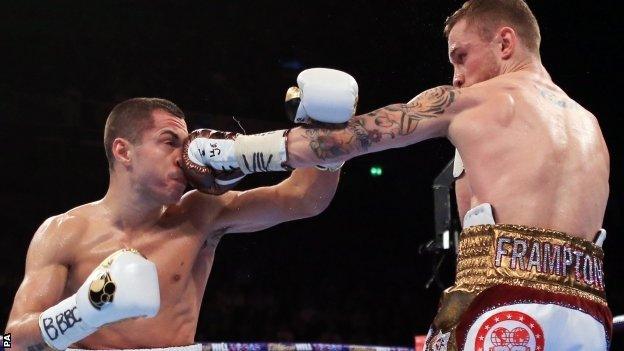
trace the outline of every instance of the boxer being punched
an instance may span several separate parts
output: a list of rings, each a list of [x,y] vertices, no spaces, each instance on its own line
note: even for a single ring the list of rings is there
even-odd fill
[[[427,341],[427,348],[433,350],[606,350],[611,331],[611,316],[605,300],[601,245],[605,235],[601,228],[609,191],[609,155],[596,118],[571,98],[552,81],[540,58],[540,31],[534,15],[522,0],[471,0],[447,19],[444,31],[448,39],[449,58],[454,69],[453,86],[440,86],[424,91],[407,103],[390,105],[366,114],[353,117],[343,129],[299,128],[291,130],[288,139],[288,166],[296,168],[329,161],[343,161],[362,154],[410,145],[429,138],[447,137],[456,148],[457,201],[464,228],[460,241],[456,284],[445,291]],[[235,156],[214,161],[236,168],[245,150],[235,149]],[[305,109],[307,86],[302,86],[299,109]]]
[[[64,349],[70,346],[86,349],[130,349],[180,347],[175,349],[201,350],[201,345],[193,345],[202,298],[218,242],[224,234],[258,231],[283,222],[316,215],[326,208],[335,192],[340,173],[311,168],[294,170],[290,177],[277,185],[244,191],[226,191],[235,184],[230,173],[212,171],[196,166],[194,172],[184,164],[183,145],[188,146],[188,134],[183,112],[174,103],[158,98],[134,98],[118,104],[109,115],[104,132],[104,144],[109,163],[110,185],[104,199],[80,206],[46,220],[35,233],[27,253],[25,277],[15,297],[6,331],[12,333],[13,345],[18,350]],[[195,190],[184,194],[187,182],[183,170],[205,194]]]

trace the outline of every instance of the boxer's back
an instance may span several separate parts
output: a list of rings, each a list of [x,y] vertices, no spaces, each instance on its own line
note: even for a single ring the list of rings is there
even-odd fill
[[[545,75],[519,72],[500,76],[480,84],[484,92],[494,94],[505,92],[509,102],[492,106],[493,113],[473,118],[472,125],[463,123],[456,143],[466,166],[467,176],[463,181],[469,183],[472,206],[485,202],[493,204],[497,222],[555,229],[592,240],[597,230],[601,227],[609,191],[608,185],[609,165],[608,152],[599,127],[595,117],[571,99]]]

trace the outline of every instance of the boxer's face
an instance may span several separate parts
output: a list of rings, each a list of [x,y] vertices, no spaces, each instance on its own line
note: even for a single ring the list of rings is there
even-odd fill
[[[182,144],[188,133],[185,121],[162,110],[154,110],[152,114],[154,123],[152,127],[143,131],[141,144],[134,146],[134,156],[132,162],[132,171],[133,183],[139,192],[162,204],[172,204],[179,201],[184,192],[186,185],[186,181],[181,169],[178,165],[181,160]]]
[[[449,59],[454,68],[453,83],[454,87],[466,87],[492,78],[500,74],[501,63],[496,54],[496,46],[493,41],[487,42],[479,35],[477,25],[472,25],[468,26],[465,20],[461,20],[451,29],[448,39]]]

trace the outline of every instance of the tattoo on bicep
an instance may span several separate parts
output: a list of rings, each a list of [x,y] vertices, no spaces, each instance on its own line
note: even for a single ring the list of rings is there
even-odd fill
[[[407,135],[413,133],[417,128],[420,121],[427,119],[435,118],[444,113],[455,101],[459,92],[451,86],[441,86],[427,90],[415,97],[410,103],[402,105],[398,105],[397,111],[401,113],[399,135]]]
[[[375,125],[380,128],[380,138],[384,136],[388,136],[392,139],[396,138],[396,134],[393,128],[399,125],[399,123],[390,118],[387,113],[376,116],[373,112],[368,114],[374,118]]]
[[[380,135],[379,131],[374,129],[370,130],[367,129],[365,123],[365,119],[361,118],[354,118],[350,120],[346,129],[352,133],[353,137],[347,143],[352,144],[351,140],[355,139],[356,143],[355,146],[365,150],[374,142],[378,142],[380,139]]]

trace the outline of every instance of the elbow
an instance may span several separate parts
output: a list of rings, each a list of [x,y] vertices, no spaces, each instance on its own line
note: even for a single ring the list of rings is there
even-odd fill
[[[46,344],[42,337],[41,331],[39,328],[39,317],[42,312],[25,312],[21,313],[17,313],[9,318],[4,333],[7,334],[11,334],[11,348],[17,350],[29,350],[33,349],[40,350],[52,350]]]
[[[330,201],[314,201],[307,205],[304,209],[303,213],[305,214],[305,218],[313,217],[319,215],[326,210],[329,206]]]
[[[327,209],[331,201],[332,197],[317,195],[302,191],[295,194],[291,194],[290,204],[289,208],[298,219],[313,217],[319,215],[326,209]]]
[[[329,205],[330,201],[314,200],[305,200],[300,203],[298,207],[299,207],[298,212],[301,218],[307,218],[316,216],[322,213]]]
[[[11,348],[18,350],[27,350],[32,343],[28,341],[32,338],[27,335],[22,335],[24,334],[18,324],[14,322],[12,323],[8,323],[4,332],[4,335],[10,335],[10,340],[9,340]],[[7,341],[6,339],[2,342]]]
[[[338,182],[336,177],[336,182],[323,188],[322,191],[316,191],[309,189],[304,193],[302,202],[304,210],[307,215],[306,217],[311,217],[319,215],[327,209],[331,203],[336,193]]]
[[[15,334],[19,334],[19,324],[20,324],[19,320],[9,320],[6,325],[5,327],[4,334],[11,334],[13,338],[15,338]],[[13,340],[12,344],[15,345],[17,344],[17,340]]]
[[[288,181],[281,186],[276,187],[277,193],[276,199],[278,199],[282,207],[286,207],[291,215],[291,218],[304,218],[316,216],[326,210],[331,202],[336,192],[338,186],[339,172],[328,173],[315,170],[296,170]]]

